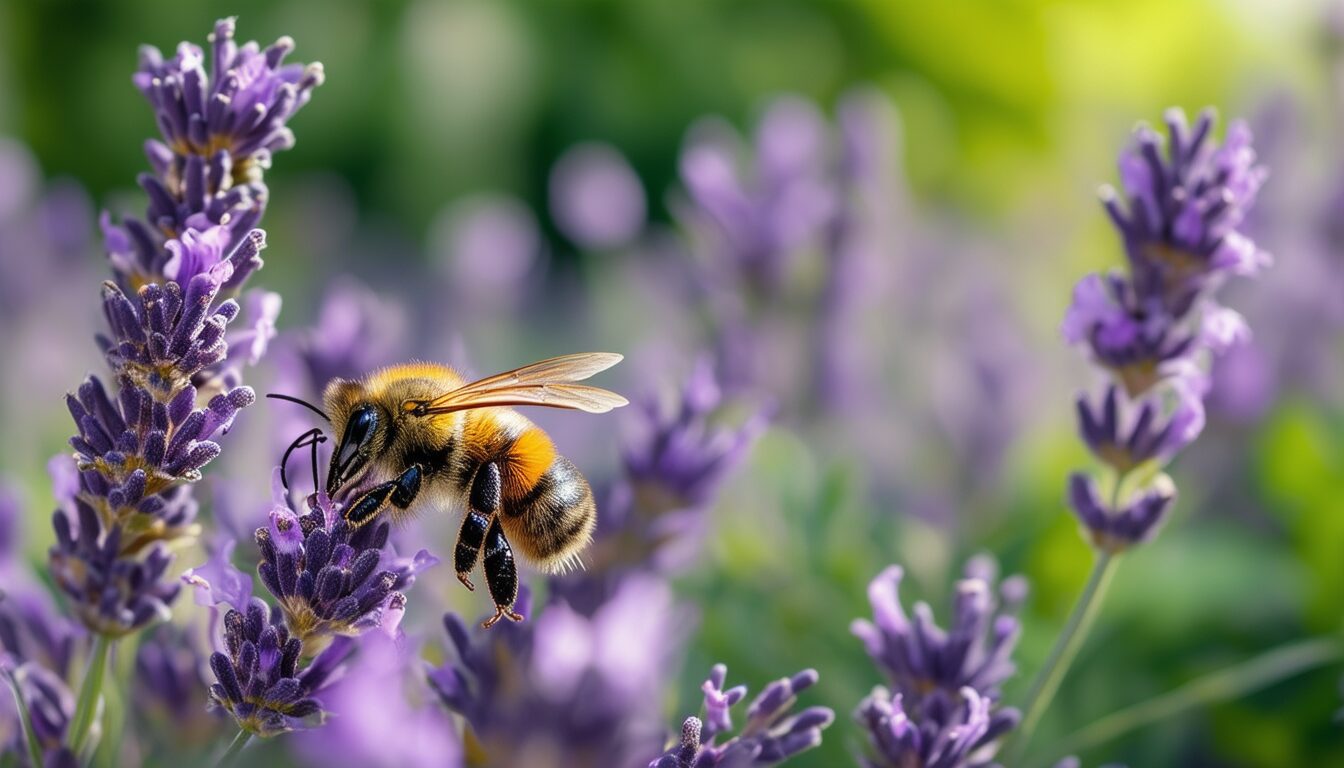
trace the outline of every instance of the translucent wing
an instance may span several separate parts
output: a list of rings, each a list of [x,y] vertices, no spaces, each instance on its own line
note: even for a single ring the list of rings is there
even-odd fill
[[[592,413],[604,413],[628,403],[626,398],[604,389],[577,383],[613,366],[624,358],[616,353],[581,353],[552,358],[475,381],[425,403],[421,413],[440,414],[476,408],[529,405],[580,410]]]

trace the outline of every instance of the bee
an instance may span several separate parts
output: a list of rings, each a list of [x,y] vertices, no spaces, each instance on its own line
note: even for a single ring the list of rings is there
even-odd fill
[[[324,388],[322,413],[339,439],[331,455],[324,489],[331,498],[344,488],[354,494],[341,512],[350,526],[363,527],[386,512],[399,520],[424,505],[460,506],[466,510],[453,552],[456,576],[470,591],[475,589],[470,576],[480,561],[496,613],[482,624],[488,629],[504,617],[520,622],[523,617],[512,610],[519,589],[514,551],[545,572],[562,571],[576,565],[596,526],[596,507],[590,485],[573,463],[558,453],[549,436],[512,407],[537,406],[605,413],[629,402],[617,393],[579,383],[624,359],[615,353],[582,353],[553,358],[468,383],[451,367],[429,363],[410,363],[377,370],[358,380],[335,379]],[[299,438],[315,448],[321,439],[315,431]]]

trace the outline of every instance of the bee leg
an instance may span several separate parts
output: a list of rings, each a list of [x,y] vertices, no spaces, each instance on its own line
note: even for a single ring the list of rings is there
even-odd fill
[[[379,484],[363,494],[348,506],[344,513],[344,517],[352,527],[359,528],[376,518],[390,503],[400,509],[407,509],[414,501],[420,488],[423,472],[419,464],[413,464],[394,480]]]
[[[501,478],[498,467],[493,461],[480,467],[476,472],[469,495],[468,508],[456,544],[454,557],[456,574],[459,581],[470,590],[476,589],[469,577],[475,567],[485,540],[490,520],[500,505]]]
[[[516,622],[522,622],[525,617],[511,610],[518,593],[518,580],[516,567],[511,549],[504,535],[497,516],[491,522],[486,538],[484,563],[487,585],[495,605],[495,615],[483,622],[482,627],[488,629],[504,617]]]

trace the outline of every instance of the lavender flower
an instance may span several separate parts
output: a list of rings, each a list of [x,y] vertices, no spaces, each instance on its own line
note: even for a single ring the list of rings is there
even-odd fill
[[[215,652],[210,656],[210,666],[218,681],[210,686],[210,705],[226,710],[244,731],[265,737],[305,727],[305,720],[321,719],[322,705],[312,695],[325,681],[324,675],[308,674],[318,666],[316,662],[301,676],[297,666],[304,648],[300,638],[290,636],[279,609],[267,607],[259,598],[253,598],[245,613],[231,609],[224,618],[224,637],[227,653]],[[349,650],[341,646],[338,651]]]
[[[209,689],[205,676],[208,672],[211,651],[200,628],[168,623],[149,629],[138,644],[135,661],[135,684],[132,697],[140,721],[152,725],[158,733],[170,736],[175,746],[197,747],[214,741],[218,735],[222,712],[218,710],[207,711],[200,703],[209,699]]]
[[[625,474],[598,493],[602,512],[583,571],[551,580],[552,590],[586,616],[610,599],[625,576],[633,572],[672,572],[695,557],[706,514],[723,482],[744,461],[752,445],[768,424],[769,410],[760,408],[735,427],[715,424],[715,415],[722,410],[726,400],[709,360],[701,358],[673,398],[646,398],[638,409],[622,451]]]
[[[768,424],[769,414],[766,409],[758,410],[736,429],[714,426],[711,415],[725,404],[724,394],[713,367],[706,358],[697,362],[673,401],[648,398],[641,405],[642,418],[635,425],[623,451],[625,471],[638,494],[667,498],[675,506],[700,507],[708,503],[728,474],[742,462],[751,446]]]
[[[685,631],[685,619],[674,609],[668,585],[649,576],[634,575],[622,581],[616,594],[588,618],[558,601],[532,619],[529,593],[523,589],[514,608],[530,620],[485,631],[471,628],[456,614],[445,615],[444,622],[457,658],[429,672],[430,683],[448,709],[463,716],[467,724],[466,743],[486,764],[503,766],[526,765],[530,768],[632,768],[645,765],[663,739],[657,692],[671,675],[671,658]]]
[[[1075,473],[1070,476],[1068,494],[1070,506],[1088,532],[1094,546],[1103,551],[1116,553],[1153,538],[1176,499],[1176,487],[1165,473],[1157,475],[1147,488],[1136,491],[1127,499],[1116,499],[1120,502],[1113,506],[1103,501],[1094,478],[1083,473]]]
[[[873,755],[861,757],[861,764],[869,768],[973,768],[990,765],[990,758],[983,748],[1017,725],[1015,709],[991,715],[991,699],[979,694],[974,688],[966,687],[961,690],[961,702],[945,721],[926,720],[922,722],[913,720],[904,707],[902,694],[892,696],[886,688],[878,686],[860,705],[854,716],[868,731]]]
[[[738,734],[716,744],[717,735],[733,731],[730,709],[747,696],[746,686],[738,686],[724,691],[727,667],[719,663],[713,667],[710,677],[704,684],[704,719],[689,716],[683,723],[680,742],[649,764],[649,768],[712,768],[722,766],[776,765],[821,743],[822,731],[834,722],[834,713],[830,708],[815,706],[792,714],[799,693],[815,684],[819,677],[815,670],[805,670],[789,678],[782,678],[769,684],[748,706],[746,723]]]
[[[1135,129],[1133,145],[1121,154],[1119,164],[1125,204],[1113,187],[1103,187],[1102,200],[1124,241],[1136,292],[1142,299],[1154,298],[1170,313],[1180,316],[1193,304],[1196,295],[1228,274],[1249,275],[1268,265],[1270,258],[1238,230],[1268,172],[1256,163],[1249,127],[1242,121],[1232,122],[1222,146],[1215,146],[1210,136],[1216,116],[1210,108],[1201,113],[1192,128],[1181,109],[1170,109],[1164,116],[1170,138],[1163,157],[1163,139],[1145,124]]]
[[[1114,189],[1103,188],[1102,199],[1126,245],[1129,274],[1089,275],[1079,282],[1062,328],[1067,342],[1086,345],[1094,362],[1113,379],[1099,408],[1080,396],[1078,406],[1081,436],[1093,453],[1113,470],[1111,501],[1103,501],[1095,480],[1079,473],[1070,478],[1070,504],[1095,546],[1112,554],[1152,538],[1174,501],[1175,487],[1164,473],[1135,473],[1143,465],[1161,466],[1200,435],[1205,422],[1203,398],[1208,394],[1207,360],[1246,340],[1249,332],[1239,314],[1216,304],[1213,294],[1228,275],[1252,275],[1271,260],[1238,230],[1268,172],[1256,164],[1249,131],[1243,123],[1233,123],[1222,147],[1211,140],[1213,113],[1204,111],[1192,129],[1178,109],[1165,116],[1171,139],[1164,159],[1161,138],[1145,125],[1136,129],[1134,145],[1120,156],[1120,173],[1129,200],[1122,206]],[[1125,479],[1143,475],[1140,487],[1131,487]]]
[[[122,227],[113,227],[105,217],[103,225],[120,285],[131,288],[168,279],[183,283],[225,259],[236,267],[225,288],[236,288],[262,263],[254,256],[235,252],[263,215],[267,194],[261,172],[270,165],[272,153],[294,146],[294,136],[285,123],[310,99],[312,90],[324,80],[321,64],[283,64],[294,43],[288,36],[262,51],[254,41],[238,46],[234,41],[234,19],[219,20],[210,38],[212,62],[207,74],[202,49],[184,41],[173,57],[165,59],[159,50],[149,45],[140,50],[140,69],[132,80],[152,105],[164,142],[149,140],[144,149],[155,174],[138,179],[151,200],[144,222],[129,218]]]
[[[155,174],[140,177],[150,201],[147,219],[115,226],[104,216],[105,242],[117,281],[104,284],[102,303],[110,331],[97,340],[113,371],[114,392],[92,376],[66,401],[79,432],[72,440],[80,475],[53,519],[57,541],[49,553],[53,575],[86,625],[103,635],[122,636],[166,615],[178,585],[161,582],[171,559],[165,542],[194,535],[195,504],[186,488],[221,451],[217,436],[227,431],[238,411],[256,400],[252,389],[239,385],[238,364],[259,358],[272,331],[279,297],[253,294],[245,299],[252,315],[248,330],[230,333],[226,328],[240,314],[240,304],[230,297],[260,265],[265,233],[252,227],[264,212],[265,188],[260,179],[272,151],[293,144],[285,122],[321,80],[321,67],[281,66],[293,41],[283,40],[262,53],[253,42],[239,48],[233,42],[233,20],[215,25],[213,75],[205,76],[200,49],[186,43],[166,62],[156,49],[145,48],[136,83],[152,103],[167,144],[151,141],[145,147]]]
[[[336,635],[358,635],[371,628],[383,626],[390,631],[395,629],[395,621],[388,623],[386,614],[404,611],[405,595],[398,591],[413,583],[416,573],[438,562],[424,549],[411,560],[384,562],[383,553],[391,523],[385,521],[353,530],[323,493],[313,497],[310,510],[301,515],[291,509],[277,469],[273,481],[273,501],[269,527],[257,528],[255,537],[263,559],[257,570],[262,581],[278,601],[288,629],[312,653],[322,649]]]
[[[860,704],[856,717],[868,731],[873,752],[866,764],[877,767],[935,766],[944,767],[982,765],[967,761],[972,753],[986,762],[993,753],[995,740],[1016,726],[1020,715],[1014,708],[997,709],[1001,684],[1016,671],[1011,656],[1020,634],[1020,622],[1010,613],[1025,599],[1026,581],[1015,575],[997,586],[1004,608],[995,597],[996,564],[986,556],[972,559],[966,566],[966,577],[957,584],[953,625],[946,632],[936,626],[930,606],[922,602],[915,604],[913,620],[904,611],[897,591],[904,571],[894,564],[877,577],[868,588],[875,620],[855,620],[851,629],[864,643],[870,657],[887,676],[892,690],[880,686]]]
[[[75,698],[61,677],[39,664],[28,662],[6,671],[6,676],[12,674],[12,680],[17,683],[19,692],[28,710],[39,749],[48,764],[55,760],[62,760],[63,746],[67,731],[75,709]],[[25,750],[15,749],[16,753],[22,754]],[[0,657],[0,664],[7,664],[4,659]],[[5,691],[5,697],[9,699],[9,692]]]

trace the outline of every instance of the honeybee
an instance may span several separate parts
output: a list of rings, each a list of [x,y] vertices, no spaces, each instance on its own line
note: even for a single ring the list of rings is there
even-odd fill
[[[481,560],[496,613],[482,624],[487,629],[504,617],[520,622],[523,617],[512,610],[519,588],[513,549],[544,571],[562,571],[576,564],[596,525],[596,507],[590,486],[575,465],[558,453],[549,436],[511,406],[538,406],[604,413],[629,402],[617,393],[579,383],[624,359],[615,353],[582,353],[553,358],[468,383],[451,367],[428,363],[411,363],[380,369],[358,380],[335,379],[324,388],[322,413],[339,439],[330,460],[324,489],[331,498],[346,486],[363,489],[344,506],[342,514],[351,526],[364,526],[385,513],[402,518],[423,504],[460,505],[466,510],[453,554],[457,578],[470,590],[476,589],[469,577]],[[316,430],[308,435],[315,452],[320,436]]]

